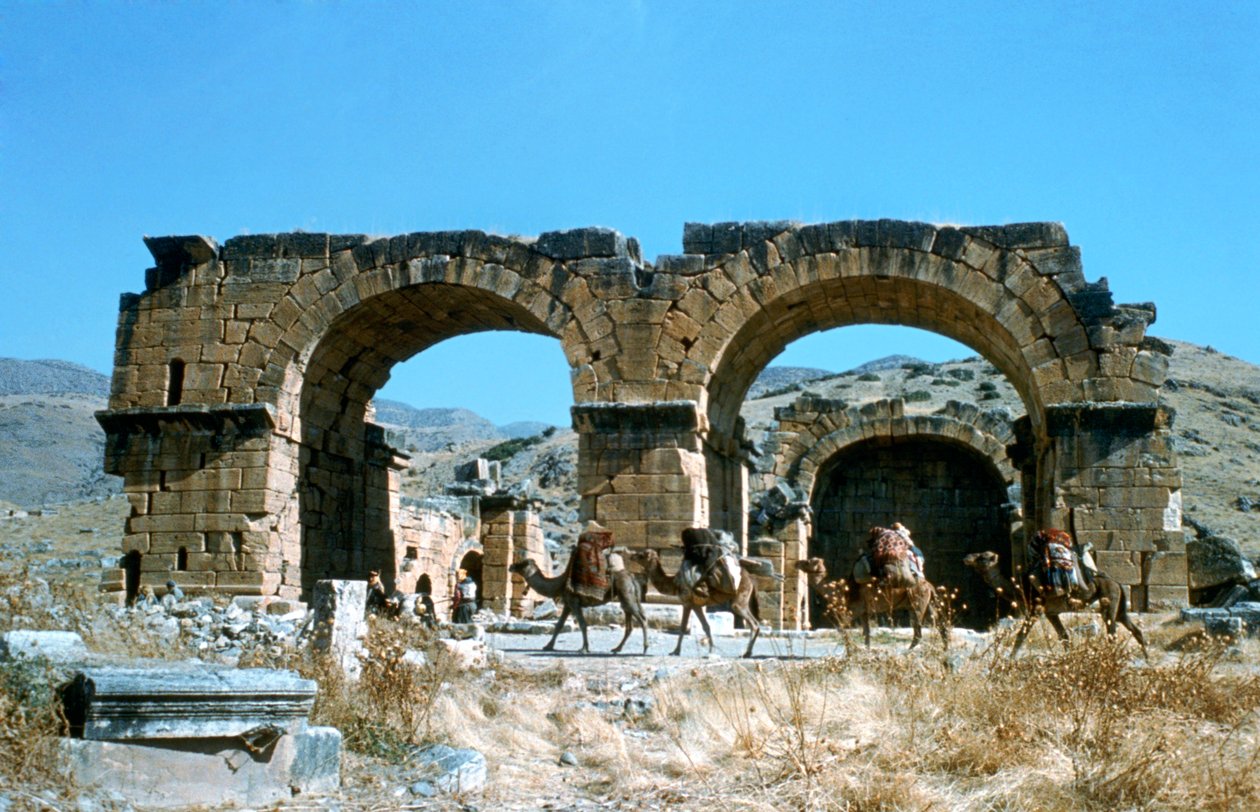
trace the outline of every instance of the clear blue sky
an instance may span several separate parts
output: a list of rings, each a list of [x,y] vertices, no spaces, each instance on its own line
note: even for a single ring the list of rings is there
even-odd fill
[[[1107,277],[1118,302],[1156,301],[1160,312],[1153,334],[1196,342],[1260,364],[1260,240],[1260,3],[694,3],[674,2],[144,3],[0,2],[0,356],[65,359],[110,371],[119,293],[140,290],[150,259],[141,235],[202,233],[222,241],[240,234],[295,230],[383,234],[467,227],[520,234],[587,225],[611,226],[640,239],[648,256],[679,252],[684,221],[891,218],[970,224],[1058,220],[1082,248],[1087,278]],[[466,406],[500,423],[527,418],[565,424],[571,393],[559,344],[543,339],[492,336],[449,341],[400,366],[382,395],[424,406]],[[846,328],[793,344],[778,363],[840,370],[891,351],[942,361],[971,351],[912,331]]]

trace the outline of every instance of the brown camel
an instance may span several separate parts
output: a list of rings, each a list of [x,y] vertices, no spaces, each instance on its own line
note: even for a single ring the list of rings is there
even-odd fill
[[[630,557],[647,575],[651,586],[664,595],[679,597],[684,609],[676,646],[672,654],[680,655],[683,641],[688,632],[690,617],[694,611],[703,627],[711,652],[715,645],[704,608],[708,606],[728,604],[735,615],[741,618],[750,633],[750,639],[743,656],[750,657],[760,632],[760,621],[755,610],[756,600],[756,577],[781,578],[765,560],[738,557],[740,576],[733,592],[725,589],[718,579],[710,576],[703,579],[692,589],[680,587],[675,575],[664,573],[657,550],[643,549],[632,552]]]
[[[872,615],[907,610],[912,620],[913,636],[910,648],[914,648],[921,640],[924,621],[938,625],[943,644],[948,648],[950,632],[938,621],[935,603],[935,587],[925,579],[918,579],[908,586],[877,580],[866,581],[856,586],[857,599],[850,603],[848,594],[850,588],[844,579],[827,580],[826,565],[820,557],[796,561],[796,568],[805,574],[810,587],[824,600],[826,615],[839,626],[843,619],[843,609],[848,608],[854,621],[861,620],[865,645],[870,646],[870,619]]]
[[[1147,649],[1143,633],[1130,616],[1124,591],[1119,583],[1100,572],[1093,574],[1092,583],[1073,587],[1068,594],[1058,594],[1052,589],[1042,585],[1030,574],[1022,587],[1016,580],[1004,578],[1000,572],[998,554],[990,550],[966,555],[962,563],[978,572],[1000,600],[1008,600],[1017,615],[1023,617],[1011,655],[1017,653],[1038,616],[1039,610],[1043,612],[1062,641],[1067,645],[1069,636],[1058,615],[1072,612],[1098,601],[1100,612],[1109,635],[1115,636],[1117,621],[1131,632],[1146,655]]]
[[[573,591],[569,586],[569,577],[567,572],[552,577],[544,576],[535,562],[525,557],[509,566],[510,571],[523,577],[529,587],[542,596],[562,602],[563,609],[550,641],[543,647],[543,651],[552,651],[566,620],[571,613],[576,617],[581,630],[583,643],[580,652],[590,653],[586,620],[583,613],[583,607],[601,605],[616,599],[624,611],[624,635],[619,644],[610,651],[614,654],[619,653],[632,633],[636,620],[643,631],[643,650],[646,655],[648,648],[648,636],[646,622],[641,605],[647,585],[624,568],[610,572],[611,583],[606,593],[600,598],[591,598]]]

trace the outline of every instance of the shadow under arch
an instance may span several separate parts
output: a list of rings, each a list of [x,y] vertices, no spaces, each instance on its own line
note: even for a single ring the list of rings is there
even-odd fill
[[[398,472],[407,466],[405,455],[388,445],[383,430],[371,423],[370,401],[388,379],[393,366],[446,339],[483,331],[505,330],[561,337],[523,305],[485,289],[448,283],[420,283],[378,293],[335,317],[300,367],[300,405],[295,425],[300,439],[290,462],[297,493],[296,513],[297,555],[285,555],[288,560],[300,560],[300,587],[307,595],[318,579],[362,576],[369,569],[378,569],[386,583],[392,583],[398,565],[392,514]]]
[[[908,527],[926,559],[926,577],[937,586],[948,588],[954,595],[955,624],[981,628],[994,620],[995,609],[989,589],[961,561],[967,553],[990,549],[1010,549],[1015,520],[1010,481],[989,456],[970,444],[945,435],[913,434],[858,439],[834,452],[814,477],[808,499],[813,515],[813,532],[808,555],[823,558],[832,577],[847,577],[864,548],[870,526],[888,526],[897,521]],[[822,607],[811,597],[811,616],[821,618]]]

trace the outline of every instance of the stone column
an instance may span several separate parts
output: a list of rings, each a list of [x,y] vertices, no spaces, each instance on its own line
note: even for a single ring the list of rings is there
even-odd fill
[[[1181,478],[1170,436],[1171,415],[1154,404],[1092,404],[1052,407],[1046,411],[1054,472],[1054,500],[1048,511],[1050,523],[1072,530],[1078,541],[1094,543],[1098,567],[1128,587],[1133,607],[1139,611],[1186,605],[1189,596],[1185,545],[1181,523]]]
[[[781,542],[784,580],[781,587],[780,612],[780,628],[798,630],[808,628],[810,621],[808,614],[808,585],[803,574],[795,566],[796,562],[809,556],[808,542],[811,531],[809,518],[802,517],[783,523],[776,533],[777,539]]]
[[[498,613],[507,613],[515,596],[520,594],[515,587],[523,588],[523,581],[511,575],[508,568],[515,559],[517,512],[524,504],[523,500],[512,496],[487,496],[480,500],[483,557],[482,562],[482,593],[479,603]]]
[[[573,425],[579,436],[579,459],[578,482],[583,520],[594,519],[613,531],[616,542],[632,548],[670,548],[679,544],[682,529],[709,525],[708,489],[702,434],[707,428],[706,416],[695,401],[668,401],[652,403],[588,403],[572,407]]]

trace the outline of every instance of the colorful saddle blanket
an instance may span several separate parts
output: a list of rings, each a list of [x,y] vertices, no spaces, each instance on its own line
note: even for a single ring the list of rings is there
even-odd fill
[[[606,595],[610,586],[609,572],[604,551],[613,545],[613,534],[609,531],[587,531],[580,535],[569,564],[569,586],[572,591],[582,596],[596,600],[602,600]]]
[[[910,546],[905,537],[893,530],[886,528],[876,527],[871,530],[872,538],[870,548],[876,571],[880,570],[889,565],[893,565],[906,560],[910,554]]]

